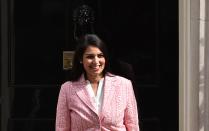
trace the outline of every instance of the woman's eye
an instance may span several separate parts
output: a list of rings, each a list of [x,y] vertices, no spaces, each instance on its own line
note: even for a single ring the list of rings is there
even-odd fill
[[[103,58],[105,56],[103,54],[99,54],[98,57],[99,58]]]
[[[94,59],[95,57],[102,58],[105,56],[103,54],[99,54],[97,55],[87,55],[86,58],[89,59]]]
[[[95,57],[91,55],[90,55],[86,57],[89,59],[93,59]]]

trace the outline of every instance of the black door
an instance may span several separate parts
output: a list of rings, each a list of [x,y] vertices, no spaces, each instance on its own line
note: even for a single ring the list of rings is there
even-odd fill
[[[63,51],[73,51],[76,45],[75,41],[76,35],[88,32],[97,33],[107,43],[110,53],[112,65],[116,73],[120,74],[133,80],[139,111],[140,125],[143,131],[178,131],[178,1],[154,0],[155,1],[123,0],[118,1],[102,0],[99,1],[95,0],[88,1],[82,0],[38,0],[34,1],[24,0],[14,1],[10,0],[10,5],[10,59],[10,80],[11,96],[12,100],[11,105],[11,116],[9,120],[8,130],[13,131],[50,131],[54,130],[56,108],[57,98],[61,84],[68,79],[69,70],[63,69]],[[92,20],[88,25],[79,25],[78,21],[75,21],[76,15],[76,11],[85,4],[92,13],[89,18]],[[122,68],[118,69],[119,63],[125,63],[131,66],[134,74],[127,75]]]

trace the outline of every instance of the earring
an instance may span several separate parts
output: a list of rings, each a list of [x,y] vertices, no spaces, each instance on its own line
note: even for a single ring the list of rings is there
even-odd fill
[[[80,61],[80,64],[82,64],[82,61]]]

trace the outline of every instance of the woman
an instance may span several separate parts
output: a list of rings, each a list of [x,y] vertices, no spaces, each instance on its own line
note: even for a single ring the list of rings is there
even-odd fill
[[[109,70],[109,66],[106,47],[102,40],[95,34],[88,34],[81,38],[78,42],[78,46],[75,52],[74,56],[72,72],[71,76],[72,76],[71,80],[64,83],[61,87],[60,91],[57,105],[56,124],[56,131],[122,131],[139,131],[137,105],[131,81],[123,77],[112,74],[107,70]]]

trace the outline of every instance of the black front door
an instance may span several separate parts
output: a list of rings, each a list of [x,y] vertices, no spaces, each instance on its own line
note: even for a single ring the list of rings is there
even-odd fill
[[[57,98],[61,84],[68,79],[70,69],[67,70],[63,68],[63,51],[73,51],[76,45],[75,38],[83,33],[96,33],[104,39],[108,46],[110,52],[112,67],[116,73],[133,80],[139,111],[140,125],[143,131],[178,131],[178,1],[154,0],[155,1],[121,0],[119,1],[97,0],[86,1],[82,0],[38,0],[34,1],[22,0],[17,1],[11,0],[10,3],[9,25],[10,29],[10,45],[9,58],[10,62],[9,73],[9,86],[11,89],[11,114],[8,125],[8,130],[13,131],[50,131],[54,130]],[[86,9],[90,10],[90,22],[86,25],[76,21],[80,16],[75,13],[79,9]],[[127,72],[122,68],[119,68],[120,63],[128,64],[133,69],[133,73]],[[85,18],[81,15],[81,20]]]

